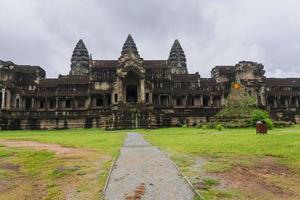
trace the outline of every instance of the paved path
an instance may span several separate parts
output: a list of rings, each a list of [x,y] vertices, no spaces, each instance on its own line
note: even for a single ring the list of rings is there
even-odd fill
[[[145,200],[192,200],[194,195],[190,187],[180,175],[170,159],[156,147],[153,146],[143,139],[142,135],[135,133],[128,133],[121,151],[120,155],[112,172],[105,194],[105,199],[112,200],[136,200],[140,199]]]

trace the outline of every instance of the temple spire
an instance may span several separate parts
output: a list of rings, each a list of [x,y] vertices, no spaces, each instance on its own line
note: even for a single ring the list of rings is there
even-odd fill
[[[89,59],[90,61],[89,53],[82,39],[80,39],[76,45],[73,51],[73,53],[71,59],[71,69],[70,74],[75,75],[79,75],[88,74],[89,72]]]
[[[175,73],[187,73],[187,69],[186,60],[185,54],[178,40],[176,39],[173,44],[170,52],[168,60],[169,64],[173,69],[171,70]]]
[[[132,34],[129,34],[123,46],[122,50],[121,55],[132,53],[138,56],[139,56],[139,54],[135,43],[131,35]]]

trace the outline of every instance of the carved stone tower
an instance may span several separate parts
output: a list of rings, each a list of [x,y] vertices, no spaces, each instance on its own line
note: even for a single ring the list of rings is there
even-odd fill
[[[118,65],[117,72],[117,80],[115,84],[113,89],[114,97],[111,101],[116,104],[120,102],[128,103],[132,104],[141,103],[145,103],[145,98],[146,90],[148,89],[145,85],[145,73],[144,60],[140,56],[137,49],[136,45],[131,35],[129,34],[122,48],[121,54]]]
[[[88,51],[83,41],[83,40],[80,39],[76,45],[73,51],[73,53],[71,59],[71,69],[70,74],[73,75],[84,75],[89,74],[89,63],[90,59]]]
[[[122,48],[121,56],[124,56],[126,54],[133,54],[137,56],[138,58],[139,56],[139,54],[135,43],[131,35],[129,34]]]
[[[188,73],[187,68],[186,59],[185,54],[178,40],[176,39],[174,42],[169,55],[168,62],[170,69],[171,67],[171,72],[174,74],[186,74]]]

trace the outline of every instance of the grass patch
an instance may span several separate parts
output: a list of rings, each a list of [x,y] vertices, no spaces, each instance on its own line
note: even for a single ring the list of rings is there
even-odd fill
[[[6,170],[4,170],[0,168],[0,180],[6,178],[7,177],[7,173]]]
[[[125,134],[121,132],[111,131],[107,131],[100,129],[69,129],[65,130],[27,130],[5,131],[0,131],[0,139],[8,139],[25,140],[36,141],[46,143],[52,143],[59,144],[66,147],[89,148],[93,149],[100,150],[106,153],[111,153],[109,154],[114,155],[121,145],[122,145]]]
[[[0,169],[0,179],[4,178],[8,185],[12,185],[14,189],[4,192],[0,194],[0,199],[23,199],[29,196],[36,199],[65,199],[68,192],[69,198],[82,199],[98,199],[104,184],[113,159],[123,143],[125,135],[123,132],[106,131],[99,129],[70,129],[66,130],[38,130],[32,131],[28,130],[4,131],[0,131],[0,139],[24,140],[52,144],[60,144],[61,146],[68,147],[78,148],[78,154],[71,155],[67,154],[56,154],[52,152],[43,150],[39,151],[28,148],[3,147],[0,148],[0,162],[11,163],[20,166],[20,171],[13,171],[13,176],[8,178],[5,171]],[[82,153],[79,148],[84,148]]]
[[[216,173],[225,172],[231,170],[233,166],[232,165],[228,163],[220,162],[211,161],[207,163],[206,163],[203,168],[206,172],[211,173]]]
[[[259,164],[265,162],[272,168],[265,167],[264,170],[279,170],[279,174],[270,171],[267,177],[260,177],[266,179],[266,183],[270,183],[270,186],[266,185],[265,188],[275,188],[281,185],[287,185],[286,181],[281,177],[276,184],[269,181],[273,178],[280,175],[280,171],[287,167],[292,174],[288,178],[293,192],[298,195],[300,190],[300,185],[297,185],[294,180],[300,177],[300,125],[296,126],[282,129],[276,129],[269,131],[269,135],[256,135],[255,128],[248,128],[226,129],[219,131],[212,129],[182,128],[168,128],[152,130],[139,130],[152,144],[159,147],[170,154],[172,159],[176,162],[186,176],[188,176],[195,185],[199,187],[200,193],[207,199],[243,199],[250,195],[255,198],[257,194],[262,196],[257,197],[262,199],[266,198],[270,195],[275,195],[263,189],[257,193],[248,191],[247,188],[244,190],[221,186],[216,180],[210,178],[206,180],[200,177],[204,174],[209,176],[213,172],[213,177],[219,174],[229,174],[237,168],[246,172],[251,169],[255,170],[245,174],[243,171],[239,171],[239,178],[245,176],[244,182],[246,186],[248,181],[252,181],[252,185],[256,182],[252,179],[256,176],[251,177],[251,173],[261,173]],[[207,161],[201,161],[202,158]],[[258,186],[261,183],[257,182]],[[256,187],[261,189],[261,186]]]
[[[26,150],[22,151],[17,151],[16,154],[18,158],[17,163],[21,165],[24,169],[26,173],[27,173],[31,176],[36,176],[40,175],[44,172],[45,172],[55,163],[54,160],[54,153],[46,151],[37,151],[29,150]]]
[[[11,152],[0,148],[0,158],[10,156],[11,154]]]
[[[299,173],[300,173],[300,126],[295,126],[295,127],[283,129],[276,129],[269,131],[269,135],[256,135],[254,128],[236,129],[225,129],[220,132],[212,129],[202,130],[194,128],[171,128],[152,130],[144,130],[142,131],[147,139],[153,144],[158,146],[174,155],[180,155],[200,156],[213,159],[218,161],[217,165],[223,165],[224,167],[229,169],[231,164],[235,165],[237,163],[246,163],[249,158],[254,159],[266,156],[271,156],[279,159],[279,161]],[[218,160],[218,158],[222,158],[222,160]]]

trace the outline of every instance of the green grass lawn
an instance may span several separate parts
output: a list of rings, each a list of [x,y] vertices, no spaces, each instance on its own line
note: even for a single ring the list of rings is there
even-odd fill
[[[71,129],[67,130],[7,131],[0,131],[0,199],[64,199],[68,196],[74,199],[99,199],[101,191],[104,185],[109,169],[114,158],[121,146],[124,140],[125,134],[120,132],[106,131],[98,129]],[[59,144],[64,147],[70,147],[79,149],[76,154],[57,154],[48,150],[40,150],[28,147],[7,147],[1,144],[1,139],[35,141],[40,143]]]
[[[153,130],[143,130],[146,139],[155,145],[170,153],[175,162],[181,167],[182,171],[194,181],[201,178],[197,170],[193,169],[197,162],[204,158],[205,163],[201,168],[206,174],[223,175],[230,172],[235,175],[234,171],[239,167],[243,167],[247,172],[253,170],[264,169],[263,162],[267,167],[277,171],[277,165],[286,167],[293,174],[291,178],[299,178],[300,172],[300,126],[296,126],[291,128],[270,130],[268,135],[255,135],[255,129],[225,129],[221,131],[214,129],[178,128],[169,128]],[[217,184],[219,178],[209,178],[206,177],[201,180],[202,184],[209,186],[204,189],[200,190],[208,199],[223,199],[227,196],[229,199],[237,196],[241,198],[245,196],[238,190],[223,193],[212,186]],[[275,172],[270,172],[271,174],[268,180],[275,182],[275,178],[280,179]],[[300,187],[293,185],[296,188],[294,192],[300,194]],[[282,186],[287,183],[280,182],[276,186]],[[266,159],[272,160],[272,163],[266,162]],[[261,196],[262,199],[267,199],[267,196]],[[267,175],[269,172],[265,172]]]
[[[142,132],[149,141],[170,154],[172,158],[179,166],[183,172],[192,182],[206,199],[296,199],[300,198],[300,125],[291,128],[271,130],[268,135],[255,135],[255,129],[226,129],[219,131],[212,129],[180,128],[170,128],[151,130],[134,130],[138,132]],[[83,151],[77,155],[59,155],[54,152],[30,148],[8,147],[0,144],[0,199],[65,199],[67,195],[73,199],[98,199],[112,161],[123,142],[126,131],[105,131],[97,129],[68,129],[70,130],[10,131],[0,131],[0,140],[5,139],[32,141],[43,143],[56,144],[66,147],[74,147]]]
[[[26,131],[22,130],[12,131],[0,131],[0,139],[10,139],[25,140],[36,141],[46,143],[51,143],[60,144],[67,147],[90,148],[103,151],[103,152],[111,154],[115,154],[118,149],[123,142],[125,135],[124,133],[113,131],[106,131],[99,129],[68,129],[64,130],[40,130]]]

